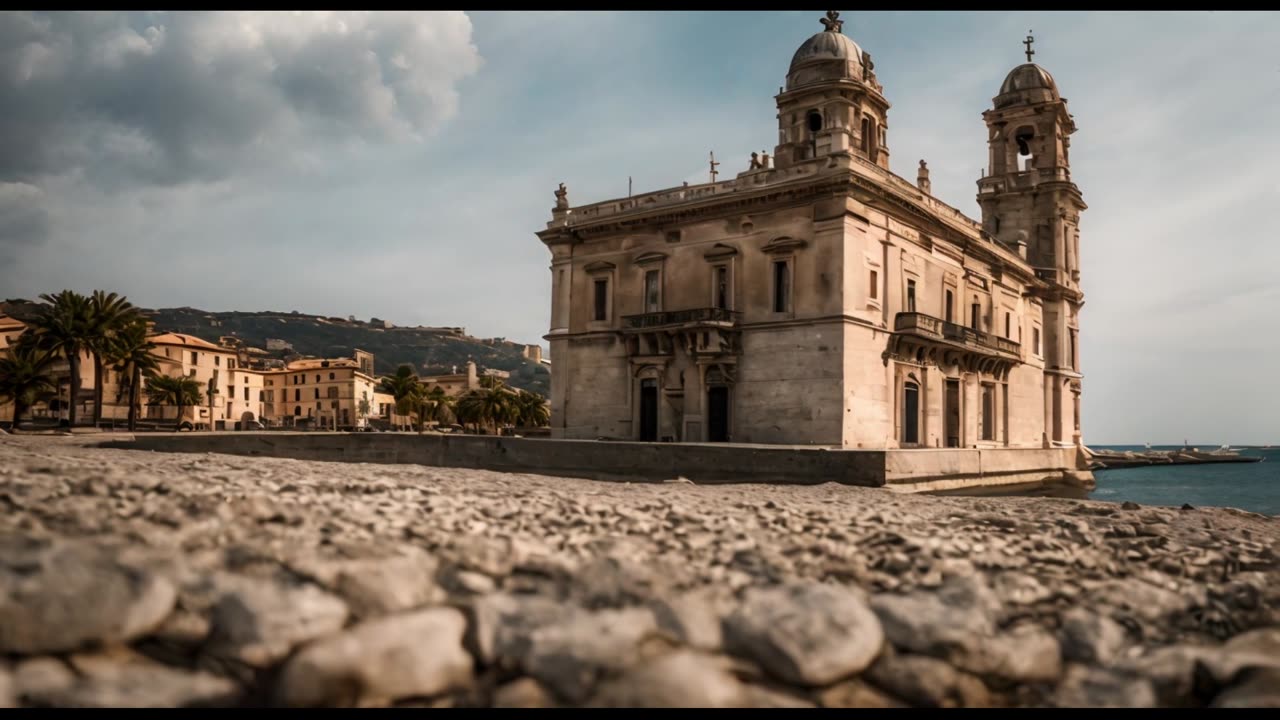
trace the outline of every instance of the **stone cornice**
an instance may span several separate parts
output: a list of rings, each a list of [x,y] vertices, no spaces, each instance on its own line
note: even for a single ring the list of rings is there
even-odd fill
[[[856,325],[880,332],[893,333],[882,324],[873,323],[858,317],[840,314],[803,318],[776,320],[770,320],[747,323],[739,323],[732,328],[733,331],[762,330],[799,326],[839,323]],[[622,336],[622,328],[604,330],[595,330],[580,332],[566,332],[544,336],[544,339],[598,340],[607,337]]]
[[[713,195],[678,204],[611,215],[595,220],[584,220],[571,225],[546,229],[536,234],[547,244],[564,240],[563,236],[572,235],[575,240],[585,240],[594,237],[662,227],[689,221],[733,217],[755,210],[762,206],[783,206],[800,204],[815,197],[847,191],[849,174],[815,176],[770,184],[744,191]]]
[[[763,185],[745,190],[713,195],[678,204],[633,211],[546,229],[536,234],[547,246],[565,242],[582,242],[595,237],[648,231],[686,222],[730,218],[757,211],[763,206],[769,209],[801,205],[818,198],[849,195],[893,215],[909,218],[916,227],[930,235],[933,243],[945,243],[977,259],[1001,265],[1005,271],[1029,285],[1043,285],[1027,262],[1012,252],[982,238],[977,230],[970,232],[959,229],[919,201],[891,190],[891,180],[863,176],[850,170],[815,175]]]

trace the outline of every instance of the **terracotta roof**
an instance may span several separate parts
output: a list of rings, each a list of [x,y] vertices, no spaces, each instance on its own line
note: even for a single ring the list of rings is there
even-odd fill
[[[12,317],[6,315],[0,314],[0,330],[9,331],[16,329],[22,329],[26,327],[26,324]]]
[[[355,360],[347,358],[335,359],[313,359],[296,360],[288,364],[287,368],[291,370],[314,369],[349,368],[359,369],[359,365]]]
[[[221,347],[193,336],[179,333],[164,333],[149,337],[150,341],[158,345],[173,345],[194,347],[206,350],[215,351],[231,354],[235,354],[233,350]]]

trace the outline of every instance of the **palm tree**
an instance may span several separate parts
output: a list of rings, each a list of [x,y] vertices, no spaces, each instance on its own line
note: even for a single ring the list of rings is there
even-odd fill
[[[157,357],[151,353],[156,346],[148,339],[146,322],[141,318],[135,318],[132,322],[124,326],[113,338],[107,354],[122,379],[122,389],[127,386],[129,401],[128,426],[129,433],[136,431],[137,414],[143,377],[151,378],[159,372]]]
[[[482,405],[478,391],[473,390],[463,395],[456,400],[454,411],[457,420],[465,426],[471,425],[477,427],[484,421]]]
[[[525,427],[541,427],[549,425],[550,419],[550,412],[545,398],[536,392],[519,391],[515,398],[514,403],[517,418],[515,424]]]
[[[454,414],[452,410],[456,400],[447,394],[443,388],[437,385],[425,391],[421,397],[421,416],[424,421],[430,420],[440,423],[445,423],[451,420]]]
[[[50,371],[57,357],[52,353],[38,348],[34,342],[19,342],[8,349],[8,353],[0,358],[0,399],[14,403],[13,428],[18,429],[23,414],[42,394],[58,391]]]
[[[201,387],[200,383],[191,377],[183,376],[176,377],[161,375],[156,375],[148,382],[146,390],[150,402],[157,404],[174,404],[177,408],[177,418],[175,424],[175,430],[180,430],[183,420],[184,411],[187,406],[197,406],[202,402]]]
[[[47,304],[33,323],[33,336],[38,347],[49,352],[62,355],[68,360],[70,371],[70,390],[69,425],[75,426],[77,419],[77,407],[80,388],[80,354],[89,347],[92,334],[91,325],[91,308],[89,299],[71,290],[64,290],[55,295],[42,294],[40,298]]]
[[[87,348],[92,353],[94,365],[94,406],[93,419],[95,427],[100,423],[102,415],[103,393],[103,367],[111,360],[107,357],[111,352],[115,336],[140,316],[138,309],[125,298],[114,292],[108,293],[96,289],[89,299],[89,333]]]
[[[463,412],[476,424],[491,424],[495,435],[499,433],[501,427],[514,421],[515,417],[514,392],[499,379],[495,377],[481,378],[481,388],[470,391],[458,402],[459,410]]]
[[[395,375],[382,377],[379,390],[394,396],[397,414],[407,416],[413,414],[418,407],[422,390],[421,386],[412,366],[406,364],[399,366]]]

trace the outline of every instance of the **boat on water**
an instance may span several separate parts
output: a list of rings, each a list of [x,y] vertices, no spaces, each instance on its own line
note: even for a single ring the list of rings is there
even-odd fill
[[[1112,451],[1087,449],[1091,470],[1112,469],[1158,465],[1181,465],[1263,461],[1263,456],[1243,455],[1226,445],[1211,451],[1202,451],[1187,444],[1180,450],[1160,451],[1150,450],[1150,444],[1146,444],[1147,450],[1142,452],[1128,451]]]

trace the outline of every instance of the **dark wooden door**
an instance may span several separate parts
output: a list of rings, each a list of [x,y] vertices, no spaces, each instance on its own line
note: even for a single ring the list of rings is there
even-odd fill
[[[946,447],[960,447],[960,389],[958,380],[948,379],[945,384],[945,397],[944,402]]]
[[[727,442],[729,438],[729,391],[727,387],[719,386],[708,389],[708,442]]]
[[[658,422],[658,391],[656,381],[651,379],[641,380],[640,415],[640,441],[653,442],[657,440]]]

